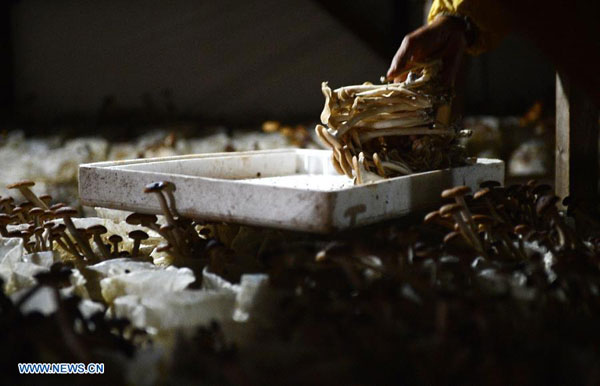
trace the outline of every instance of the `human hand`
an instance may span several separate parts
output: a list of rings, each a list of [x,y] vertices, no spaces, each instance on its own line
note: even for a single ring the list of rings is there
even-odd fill
[[[403,81],[406,77],[405,71],[410,68],[413,63],[422,63],[438,59],[442,60],[441,83],[447,86],[453,86],[465,51],[467,47],[467,23],[459,18],[451,16],[438,16],[432,23],[425,25],[405,36],[400,47],[394,57],[387,73],[387,79],[394,82]]]

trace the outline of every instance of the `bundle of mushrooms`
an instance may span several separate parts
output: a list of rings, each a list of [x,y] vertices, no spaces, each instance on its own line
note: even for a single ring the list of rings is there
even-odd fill
[[[450,111],[450,92],[438,84],[437,77],[441,66],[439,62],[414,65],[408,72],[404,82],[375,85],[368,83],[343,87],[332,90],[325,81],[321,86],[325,99],[325,106],[320,118],[323,125],[317,125],[315,130],[322,142],[333,150],[332,161],[336,170],[354,180],[358,184],[418,172],[463,165],[467,162],[462,148],[458,146],[456,139],[458,135],[468,135],[467,131],[458,131],[449,125]]]

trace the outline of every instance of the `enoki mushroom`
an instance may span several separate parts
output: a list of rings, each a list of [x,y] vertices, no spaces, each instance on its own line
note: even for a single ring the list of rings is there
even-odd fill
[[[467,162],[463,149],[458,144],[457,137],[469,134],[449,125],[450,99],[449,91],[437,86],[436,77],[440,69],[439,61],[416,65],[408,71],[405,82],[376,85],[369,83],[343,87],[332,90],[325,81],[321,86],[326,101],[321,117],[322,125],[317,125],[315,130],[322,142],[333,150],[332,161],[336,170],[354,180],[358,184],[385,178],[462,165]]]

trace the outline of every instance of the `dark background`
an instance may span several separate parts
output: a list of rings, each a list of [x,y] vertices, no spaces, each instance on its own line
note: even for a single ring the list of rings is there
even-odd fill
[[[3,121],[33,131],[40,130],[36,123],[100,119],[108,115],[117,120],[140,114],[151,120],[166,116],[191,118],[226,124],[259,122],[264,119],[295,120],[317,120],[322,106],[320,83],[326,79],[335,87],[369,80],[376,82],[385,71],[404,35],[422,24],[426,5],[418,0],[395,1],[389,0],[354,1],[316,0],[257,1],[227,0],[214,1],[186,0],[162,1],[154,0],[104,1],[76,0],[22,0],[2,2],[0,89],[0,101]],[[527,42],[510,36],[494,52],[467,60],[464,85],[466,98],[463,115],[520,115],[537,99],[552,109],[554,94],[554,68]]]

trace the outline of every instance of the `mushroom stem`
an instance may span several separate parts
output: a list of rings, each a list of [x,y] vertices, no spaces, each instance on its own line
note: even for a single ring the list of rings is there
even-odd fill
[[[342,169],[337,157],[335,153],[333,151],[331,157],[333,166],[337,173],[343,175],[345,174],[344,170]]]
[[[470,236],[473,240],[477,249],[483,253],[486,253],[477,234],[476,228],[472,218],[472,214],[466,205],[464,198],[462,195],[455,196],[455,197],[457,204],[461,205],[461,209],[460,213],[462,218],[468,225],[468,231]]]
[[[380,159],[378,153],[376,152],[374,152],[372,158],[378,173],[383,177],[385,178],[386,176],[386,174]]]
[[[383,168],[389,169],[402,174],[407,175],[412,173],[412,170],[406,165],[398,161],[382,161],[381,164]]]
[[[402,127],[397,127],[385,129],[379,129],[366,131],[358,135],[361,142],[366,142],[374,138],[390,136],[401,136],[424,135],[454,135],[453,131],[444,129],[431,129],[426,126],[419,126],[417,127],[406,128]]]
[[[176,201],[173,193],[176,189],[174,184],[167,182],[164,190],[168,199],[168,206],[171,212],[174,217],[179,217],[179,214],[176,207]]]
[[[141,242],[141,240],[137,239],[135,239],[131,255],[133,257],[137,257],[139,253],[139,249]]]
[[[34,230],[35,246],[36,251],[43,251],[46,249],[45,248],[42,237],[41,236],[43,232],[43,228],[37,228]],[[41,229],[41,233],[40,231]]]
[[[463,219],[462,214],[457,212],[452,214],[452,216],[455,221],[459,226],[461,232],[466,241],[470,244],[476,249],[480,252],[482,251],[482,247],[478,241],[478,239],[474,238],[472,234],[469,226]]]
[[[158,191],[159,192],[154,192],[157,196],[158,197],[161,208],[166,219],[169,224],[175,226],[175,222],[173,217],[168,207],[167,202],[162,192]]]
[[[111,256],[114,257],[118,257],[119,255],[119,244],[122,240],[122,238],[118,235],[111,235],[108,240],[112,245],[112,251]]]
[[[66,232],[62,232],[62,237],[68,247],[68,249],[66,249],[72,253],[74,257],[81,257],[80,251],[74,243]]]
[[[69,216],[64,216],[63,218],[66,226],[69,231],[74,238],[77,243],[80,247],[85,257],[89,259],[90,261],[95,262],[98,260],[87,242],[87,239],[84,239],[74,225],[74,224]]]
[[[419,116],[415,116],[413,117],[399,118],[395,119],[391,119],[376,121],[364,121],[360,124],[354,127],[363,129],[372,130],[378,130],[389,129],[397,127],[403,127],[408,128],[421,126],[425,126],[433,123],[433,120],[430,118]]]
[[[18,187],[19,191],[21,192],[24,197],[32,203],[43,209],[49,209],[47,205],[32,192],[28,187],[24,186],[20,187]]]
[[[553,213],[551,219],[554,224],[557,231],[557,233],[559,237],[559,246],[561,250],[567,246],[568,238],[565,230],[560,223],[556,218],[557,214]]]
[[[525,259],[525,256],[521,254],[521,253],[514,245],[512,241],[508,235],[507,236],[506,232],[502,231],[500,234],[501,239],[508,248],[510,253],[516,257],[521,257],[519,258]]]
[[[27,223],[27,221],[24,216],[22,212],[20,211],[18,211],[17,214],[17,216],[20,222],[23,224]]]
[[[342,137],[345,133],[353,127],[359,122],[368,118],[384,113],[390,113],[394,112],[401,111],[403,106],[398,104],[394,104],[392,105],[388,105],[378,106],[365,110],[353,115],[349,120],[341,124],[337,130],[333,133],[331,133],[334,137],[338,138]]]
[[[12,213],[12,208],[8,199],[3,199],[2,202],[2,206],[4,210],[4,211],[7,215],[11,215]]]
[[[51,242],[56,241],[57,244],[66,252],[70,254],[78,257],[79,256],[77,252],[69,247],[62,241],[60,236],[58,235],[50,236],[50,237]]]
[[[95,243],[100,251],[102,255],[105,260],[110,259],[110,253],[108,249],[104,243],[100,235],[98,234],[94,234],[93,237]]]

